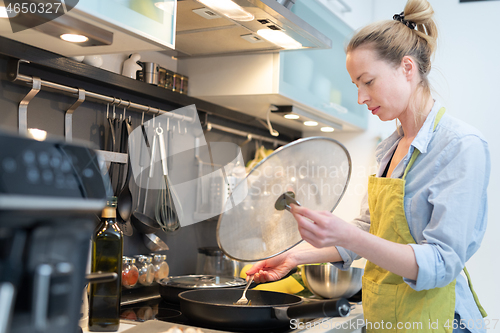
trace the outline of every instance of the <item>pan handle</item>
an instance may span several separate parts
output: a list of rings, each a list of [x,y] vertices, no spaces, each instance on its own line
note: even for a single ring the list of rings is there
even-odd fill
[[[288,307],[275,307],[274,310],[276,318],[282,320],[287,320],[297,318],[305,319],[306,318],[331,317],[347,317],[350,313],[351,307],[349,302],[344,297],[336,300],[321,301],[305,304],[301,304]]]

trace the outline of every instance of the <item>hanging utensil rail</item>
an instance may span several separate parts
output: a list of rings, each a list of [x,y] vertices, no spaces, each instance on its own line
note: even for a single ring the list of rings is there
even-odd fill
[[[289,143],[288,141],[278,140],[280,139],[267,138],[269,137],[254,134],[243,131],[238,130],[228,127],[208,122],[207,125],[207,130],[209,131],[213,129],[240,136],[247,137],[247,139],[250,135],[250,138],[255,140],[264,141],[272,143],[276,145],[281,144],[279,145],[284,145]]]
[[[85,100],[90,99],[94,101],[115,105],[119,107],[125,107],[129,110],[134,110],[138,112],[143,112],[158,115],[163,114],[174,119],[191,122],[195,120],[191,117],[180,115],[156,108],[113,97],[100,94],[89,91],[85,91]],[[49,88],[58,91],[75,95],[79,95],[79,88],[75,88],[44,80],[41,80],[41,88]],[[9,74],[9,79],[13,82],[19,81],[33,85],[34,83],[34,78],[29,76],[19,74],[19,63],[21,62],[30,63],[24,60],[19,60],[17,63],[17,67],[15,72],[11,71]]]

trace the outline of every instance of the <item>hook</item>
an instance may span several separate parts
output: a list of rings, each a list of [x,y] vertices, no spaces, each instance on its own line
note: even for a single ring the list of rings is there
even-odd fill
[[[144,111],[142,114],[141,125],[144,125],[144,113],[145,115]]]
[[[71,142],[72,140],[72,117],[75,110],[85,101],[86,93],[84,89],[78,88],[78,100],[66,111],[65,116],[65,137],[66,141]]]
[[[124,107],[123,112],[123,119],[127,118],[126,117],[126,107]]]
[[[41,79],[37,77],[32,77],[32,88],[19,104],[18,118],[19,120],[19,133],[23,134],[27,134],[27,109],[30,102],[41,89]]]
[[[178,118],[178,133],[181,134],[180,125],[180,121]]]
[[[106,114],[106,118],[109,119],[109,103],[107,103]]]
[[[244,142],[239,145],[240,148],[247,144],[248,143],[252,140],[252,136],[251,134],[247,134],[247,138]]]

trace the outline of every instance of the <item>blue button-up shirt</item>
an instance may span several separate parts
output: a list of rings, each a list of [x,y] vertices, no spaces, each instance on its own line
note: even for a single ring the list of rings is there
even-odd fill
[[[456,278],[456,311],[465,322],[482,319],[465,278],[460,274],[467,260],[478,250],[486,229],[487,213],[487,188],[490,171],[490,161],[488,145],[483,136],[471,126],[445,113],[434,132],[433,127],[435,118],[441,106],[436,100],[433,108],[411,145],[407,154],[396,167],[390,177],[401,178],[414,150],[418,149],[421,153],[407,174],[405,187],[404,208],[410,231],[417,244],[410,244],[414,251],[419,269],[417,280],[403,279],[407,284],[417,291],[446,286]],[[385,169],[402,136],[401,128],[377,146],[376,157],[379,166],[377,176],[380,177]],[[367,195],[362,202],[361,215],[351,222],[367,232],[370,227],[370,216]],[[344,262],[334,264],[341,268],[348,268],[358,256],[351,251],[337,247]],[[473,332],[485,332],[475,323],[469,330]]]

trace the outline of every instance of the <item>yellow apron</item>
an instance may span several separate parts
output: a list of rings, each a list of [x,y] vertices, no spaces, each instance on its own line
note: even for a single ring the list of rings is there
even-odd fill
[[[363,280],[362,302],[367,332],[452,332],[455,307],[455,289],[456,279],[444,287],[420,291],[416,291],[403,281],[402,277],[388,271],[368,261],[366,265]],[[404,210],[405,180],[407,174],[420,152],[415,149],[401,179],[385,178],[370,176],[368,188],[368,199],[371,222],[370,233],[387,240],[401,244],[412,244],[416,243],[410,232]],[[441,107],[434,123],[434,131],[446,109]],[[473,290],[471,289],[480,309],[482,309]]]

